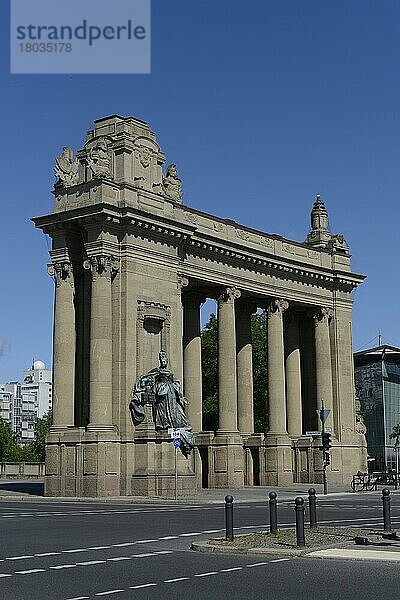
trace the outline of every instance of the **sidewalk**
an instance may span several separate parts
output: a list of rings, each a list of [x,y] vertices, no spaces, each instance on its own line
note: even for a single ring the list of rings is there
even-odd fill
[[[235,503],[252,502],[263,502],[268,501],[269,492],[274,491],[278,494],[278,501],[294,500],[298,496],[308,497],[308,488],[314,487],[318,497],[323,497],[323,484],[294,484],[288,487],[279,488],[271,487],[246,487],[238,489],[200,489],[192,496],[178,497],[177,501],[170,498],[151,498],[140,496],[117,496],[102,498],[77,498],[65,497],[51,498],[43,496],[43,480],[0,480],[0,501],[18,499],[49,502],[56,501],[112,502],[131,503],[162,503],[217,504],[223,503],[226,495],[232,495]],[[327,497],[341,496],[353,493],[349,486],[331,486]]]

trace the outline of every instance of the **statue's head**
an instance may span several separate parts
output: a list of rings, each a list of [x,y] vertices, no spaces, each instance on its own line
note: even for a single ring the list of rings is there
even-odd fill
[[[166,351],[162,350],[159,353],[159,359],[160,365],[162,368],[166,368],[168,365],[168,355]]]

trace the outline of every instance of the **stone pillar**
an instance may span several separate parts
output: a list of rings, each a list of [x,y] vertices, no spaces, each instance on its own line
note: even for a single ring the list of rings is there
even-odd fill
[[[113,429],[112,420],[112,316],[111,293],[111,278],[118,268],[118,262],[114,257],[105,255],[94,255],[84,262],[84,269],[91,269],[92,277],[90,335],[90,398],[89,421],[88,429],[98,430]]]
[[[333,315],[333,310],[326,307],[322,307],[314,314],[315,334],[316,375],[317,405],[319,411],[323,399],[324,403],[324,408],[332,410],[326,422],[326,426],[333,427],[333,398],[332,375],[331,346],[330,339],[329,322]]]
[[[238,428],[241,435],[246,437],[254,433],[253,389],[252,347],[251,326],[251,315],[254,311],[254,307],[244,303],[237,304],[236,318],[237,354],[237,387],[238,409]]]
[[[266,453],[265,458],[265,468],[261,470],[261,485],[290,485],[293,481],[293,465],[291,441],[287,433],[286,414],[285,373],[284,341],[283,330],[283,313],[289,306],[288,302],[282,299],[273,299],[268,308],[268,323],[267,342],[268,364],[268,391],[269,413],[269,429],[265,438]]]
[[[235,304],[235,299],[239,298],[241,294],[236,288],[232,287],[226,289],[221,295],[218,300],[218,372],[219,394],[219,432],[229,433],[233,432],[238,433],[237,408],[237,380],[236,357]]]
[[[244,454],[243,441],[238,430],[237,405],[236,337],[235,316],[235,300],[241,296],[240,291],[233,287],[228,287],[221,295],[218,300],[218,370],[219,392],[219,428],[213,440],[214,470],[211,478],[213,487],[242,487],[244,483]]]
[[[54,263],[48,267],[48,274],[54,277],[55,285],[53,350],[53,424],[52,429],[69,427],[74,426],[74,401],[75,379],[75,358],[76,344],[75,321],[74,292],[74,285],[72,265],[68,260]]]
[[[285,347],[285,362],[286,384],[287,406],[287,427],[288,433],[291,438],[299,438],[302,434],[302,404],[301,381],[300,351],[299,328],[298,318],[296,313],[291,312],[287,314],[286,324]]]
[[[289,306],[287,301],[279,299],[274,299],[271,303],[268,309],[268,334],[267,342],[268,364],[268,389],[269,411],[269,434],[287,434],[286,415],[285,384],[284,338],[283,335],[283,313]]]
[[[188,419],[195,433],[202,431],[202,373],[201,350],[200,313],[200,305],[205,299],[196,292],[189,292],[184,295],[183,301],[184,307],[183,332],[183,369],[184,395],[189,401],[186,411]]]

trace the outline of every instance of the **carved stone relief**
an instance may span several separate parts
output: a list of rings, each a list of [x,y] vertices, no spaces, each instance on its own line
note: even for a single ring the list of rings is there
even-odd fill
[[[63,147],[62,153],[56,157],[56,163],[54,167],[54,174],[59,179],[57,183],[61,183],[66,187],[77,185],[79,177],[79,164],[77,158],[73,159],[73,150],[69,147]]]

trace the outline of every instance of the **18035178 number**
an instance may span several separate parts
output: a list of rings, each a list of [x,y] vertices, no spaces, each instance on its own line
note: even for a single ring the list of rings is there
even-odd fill
[[[58,42],[53,43],[49,42],[48,43],[36,42],[33,43],[20,43],[19,46],[21,52],[31,53],[29,52],[38,53],[53,53],[72,52],[72,43]]]

